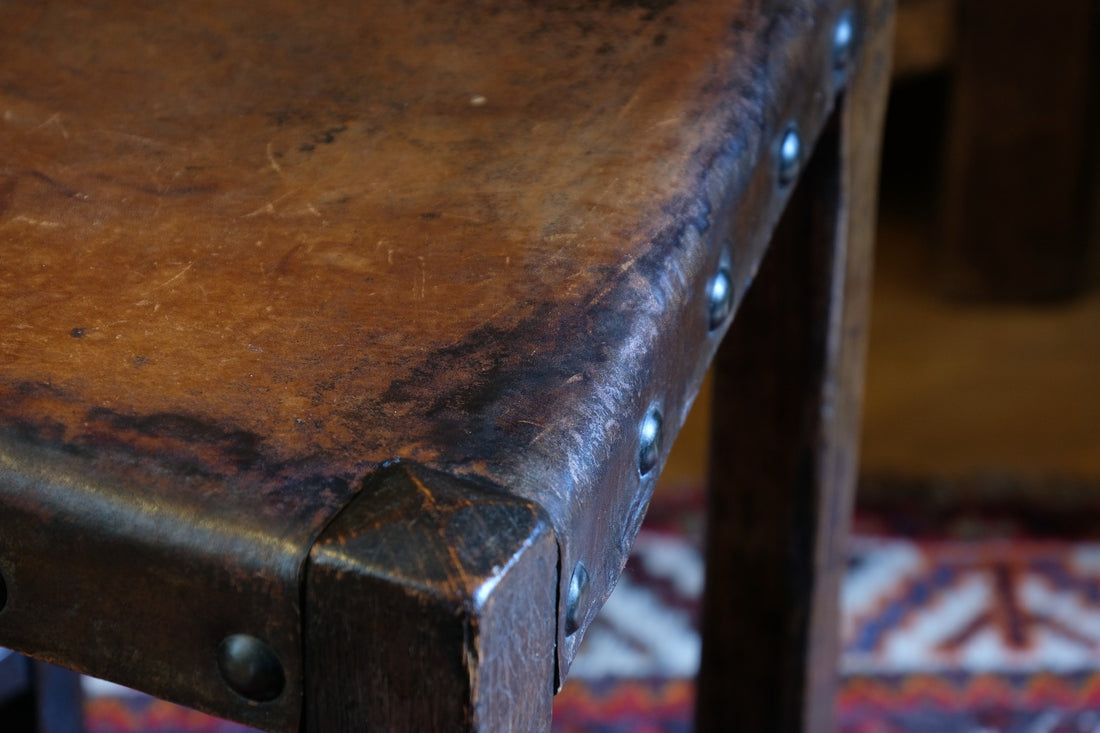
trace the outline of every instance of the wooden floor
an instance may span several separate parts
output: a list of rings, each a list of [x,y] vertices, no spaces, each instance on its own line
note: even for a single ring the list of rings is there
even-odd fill
[[[1032,479],[1065,478],[1100,485],[1100,286],[1074,302],[1051,306],[1013,306],[952,302],[933,291],[927,256],[936,242],[935,205],[938,147],[935,125],[913,117],[917,111],[934,121],[938,114],[936,83],[895,92],[887,134],[883,192],[867,374],[862,466],[865,475],[962,479],[1008,477],[1025,483]],[[663,488],[701,481],[706,452],[706,400],[704,395],[675,449]]]

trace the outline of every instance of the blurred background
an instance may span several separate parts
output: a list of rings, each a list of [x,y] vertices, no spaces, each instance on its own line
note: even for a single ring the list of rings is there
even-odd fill
[[[894,82],[886,128],[862,447],[865,496],[878,499],[892,490],[911,491],[914,477],[937,478],[935,496],[951,491],[1027,492],[1032,480],[1049,490],[1052,477],[1094,488],[1077,498],[1100,506],[1100,231],[1100,124],[1094,1],[1063,0],[1043,4],[979,0],[900,0],[896,33]],[[661,492],[702,480],[707,448],[708,400],[702,395],[667,470]]]

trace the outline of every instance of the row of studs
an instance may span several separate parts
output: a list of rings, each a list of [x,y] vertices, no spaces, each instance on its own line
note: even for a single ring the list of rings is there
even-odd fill
[[[734,287],[729,265],[724,262],[708,283],[706,297],[706,314],[709,332],[713,334],[723,326],[732,314],[734,302]],[[640,478],[646,479],[657,466],[661,453],[663,419],[659,406],[652,405],[639,426],[638,472]],[[796,179],[803,163],[803,146],[797,123],[790,122],[779,141],[776,177],[781,188],[789,187]],[[833,71],[839,73],[846,72],[851,60],[855,39],[854,13],[846,8],[839,15],[833,31],[832,60]],[[571,577],[566,599],[566,634],[570,635],[579,630],[583,596],[588,584],[588,573],[582,561],[578,561]]]

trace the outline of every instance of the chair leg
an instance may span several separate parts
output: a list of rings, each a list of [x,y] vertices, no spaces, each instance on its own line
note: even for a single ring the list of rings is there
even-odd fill
[[[80,675],[70,671],[12,653],[0,661],[0,729],[14,733],[79,733],[83,732],[82,697]]]
[[[306,580],[307,666],[304,733],[344,733],[348,731],[432,731],[459,733],[550,730],[553,689],[558,549],[553,532],[540,510],[529,502],[407,462],[381,468],[313,546]]]
[[[957,43],[943,200],[943,234],[935,260],[937,280],[946,293],[959,297],[1022,301],[1055,299],[1074,295],[1088,283],[1090,248],[1087,232],[1090,206],[1088,147],[1100,144],[1095,132],[1097,119],[1089,120],[1090,75],[1100,72],[1094,48],[1099,11],[1094,0],[1063,0],[1038,7],[1027,0],[965,0],[957,4]]]
[[[889,65],[889,7],[876,14],[882,26],[867,29],[863,61],[794,193],[764,263],[717,357],[706,556],[708,566],[703,615],[703,650],[697,707],[698,731],[827,731],[833,728],[833,708],[838,672],[838,596],[854,486],[880,130]]]

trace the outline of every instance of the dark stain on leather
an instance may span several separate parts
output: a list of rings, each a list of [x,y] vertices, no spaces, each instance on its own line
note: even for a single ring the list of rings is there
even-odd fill
[[[6,212],[10,209],[12,201],[17,185],[16,179],[11,177],[0,180],[0,217],[3,217]]]
[[[105,408],[94,408],[88,411],[88,422],[109,426],[113,434],[128,434],[138,441],[143,438],[162,443],[166,449],[171,445],[184,446],[204,446],[216,449],[218,454],[230,465],[239,468],[248,468],[263,464],[262,440],[255,434],[210,423],[194,417],[167,413],[144,415],[124,415]]]

